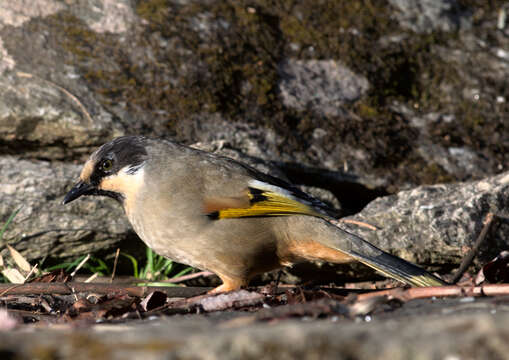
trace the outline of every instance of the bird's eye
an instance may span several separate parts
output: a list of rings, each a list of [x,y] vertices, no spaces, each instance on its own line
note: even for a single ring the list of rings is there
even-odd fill
[[[109,159],[105,159],[107,160],[103,160],[100,165],[100,169],[104,172],[108,172],[112,170],[113,166],[113,161]]]

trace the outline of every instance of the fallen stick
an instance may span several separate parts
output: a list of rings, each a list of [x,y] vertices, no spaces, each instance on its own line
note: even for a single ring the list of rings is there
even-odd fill
[[[154,291],[158,291],[166,293],[168,297],[182,297],[186,298],[196,296],[204,293],[211,289],[206,287],[186,287],[138,286],[126,286],[102,283],[86,283],[78,282],[56,283],[37,283],[15,284],[0,284],[0,296],[11,295],[29,295],[52,294],[57,294],[64,295],[76,293],[88,292],[100,294],[110,294],[115,293],[124,294],[132,296],[143,297]]]
[[[368,223],[356,220],[350,219],[340,219],[336,221],[339,223],[344,223],[356,225],[362,227],[375,231],[379,230],[378,229],[377,227]],[[333,223],[337,225],[334,221]]]
[[[494,218],[494,213],[489,212],[486,216],[483,222],[483,227],[471,249],[463,259],[458,269],[451,282],[454,284],[458,282],[469,267],[477,254],[481,246],[487,237],[489,231],[493,222]]]
[[[201,271],[194,273],[190,274],[172,278],[167,280],[162,281],[164,282],[171,283],[176,283],[185,281],[193,279],[200,277],[208,277],[214,275],[212,272],[206,271]]]
[[[435,297],[466,297],[492,296],[509,295],[509,284],[489,284],[481,286],[441,286],[433,287],[411,288],[396,288],[365,293],[356,295],[358,300],[364,300],[370,298],[381,296],[398,299],[404,301]]]

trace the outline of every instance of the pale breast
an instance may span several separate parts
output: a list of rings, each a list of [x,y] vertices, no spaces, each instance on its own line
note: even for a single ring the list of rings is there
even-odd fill
[[[157,220],[153,222],[153,216],[147,214],[141,215],[134,212],[129,212],[125,211],[134,230],[143,242],[158,254],[180,263],[202,269],[206,269],[207,267],[202,260],[198,237],[188,235],[194,231],[187,232],[180,226],[171,223],[162,225]]]

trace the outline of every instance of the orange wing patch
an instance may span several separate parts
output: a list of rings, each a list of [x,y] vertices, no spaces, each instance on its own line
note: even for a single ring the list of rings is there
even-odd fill
[[[241,208],[245,209],[250,207],[250,200],[247,194],[245,196],[237,197],[210,197],[205,199],[203,204],[204,212],[207,214],[223,211],[228,209],[237,208]]]

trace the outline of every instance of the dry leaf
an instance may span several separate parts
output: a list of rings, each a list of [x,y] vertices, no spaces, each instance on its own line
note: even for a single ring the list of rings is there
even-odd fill
[[[27,273],[31,271],[32,267],[28,261],[16,250],[9,245],[6,245],[9,251],[11,256],[15,262],[18,267],[23,271]]]
[[[21,274],[19,270],[12,268],[7,268],[2,270],[2,275],[4,275],[11,283],[18,284],[23,284],[25,281],[25,277]]]
[[[141,301],[140,305],[143,310],[145,312],[153,310],[162,306],[166,304],[168,297],[165,293],[158,291],[154,291],[149,294]]]
[[[482,267],[482,268],[477,275],[475,280],[475,284],[478,285],[486,281],[489,283],[507,283],[509,280],[509,251],[501,251],[496,257]]]
[[[0,254],[0,268],[3,268],[4,267],[4,263],[3,258]]]

